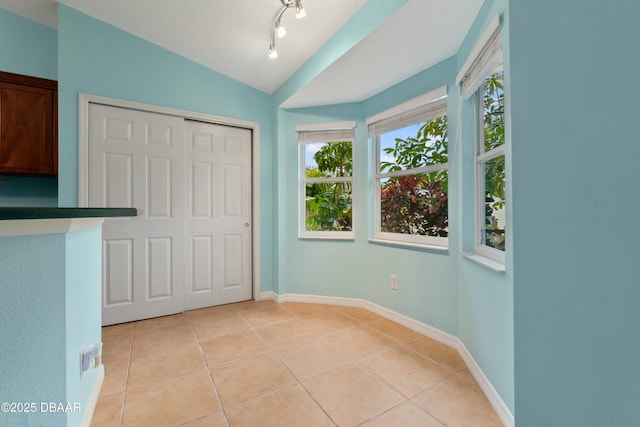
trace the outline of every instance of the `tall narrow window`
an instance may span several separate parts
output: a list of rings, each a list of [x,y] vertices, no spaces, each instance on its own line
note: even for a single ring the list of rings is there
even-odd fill
[[[476,114],[475,156],[476,182],[475,196],[476,200],[475,228],[476,232],[475,253],[504,265],[506,235],[508,228],[506,210],[508,200],[505,193],[506,182],[505,169],[505,93],[501,38],[499,18],[497,17],[491,23],[469,59],[468,63],[459,79],[462,84],[462,98],[473,103]]]
[[[477,110],[479,114],[477,130],[478,134],[477,141],[476,158],[478,209],[478,247],[481,252],[487,249],[493,249],[504,252],[505,246],[506,215],[505,208],[506,201],[505,192],[505,162],[504,103],[503,73],[501,64],[494,71],[483,83],[476,93]],[[499,258],[499,254],[494,255]]]
[[[307,238],[336,238],[350,239],[354,238],[353,217],[353,144],[355,122],[327,124],[325,129],[316,130],[317,126],[302,126],[297,128],[298,132],[300,163],[300,217],[299,236]]]
[[[442,88],[421,98],[421,105],[412,109],[406,111],[396,108],[387,117],[381,116],[369,120],[369,132],[374,141],[376,158],[374,190],[375,210],[374,239],[402,243],[446,247],[448,243],[448,149],[446,103],[446,90]]]

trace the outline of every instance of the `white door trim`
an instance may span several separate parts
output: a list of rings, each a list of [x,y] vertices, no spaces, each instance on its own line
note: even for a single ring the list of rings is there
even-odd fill
[[[89,103],[99,104],[174,116],[216,124],[233,126],[252,130],[252,230],[252,252],[253,298],[258,301],[261,295],[260,244],[260,153],[259,149],[260,135],[260,123],[206,114],[136,102],[79,93],[78,171],[78,207],[88,207],[88,163],[89,121]]]

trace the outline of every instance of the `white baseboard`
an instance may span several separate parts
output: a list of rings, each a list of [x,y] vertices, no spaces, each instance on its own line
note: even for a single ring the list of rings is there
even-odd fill
[[[395,322],[446,345],[456,349],[466,364],[469,370],[487,398],[505,427],[511,427],[515,425],[514,417],[491,383],[464,344],[459,338],[419,321],[364,299],[340,297],[323,296],[300,294],[285,294],[279,295],[272,291],[266,291],[259,296],[261,300],[272,300],[278,303],[291,302],[313,303],[364,308],[379,315]]]
[[[458,338],[447,333],[387,308],[363,299],[353,298],[335,297],[295,294],[284,294],[279,296],[274,300],[279,303],[284,302],[300,302],[325,304],[363,308],[380,315],[386,318],[409,328],[446,345],[456,348],[459,341]]]
[[[463,359],[469,370],[478,384],[481,388],[500,419],[503,423],[505,427],[514,427],[515,423],[514,417],[491,383],[464,344],[459,338],[455,339],[459,342],[455,347],[458,352]]]
[[[104,364],[99,366],[98,378],[97,378],[86,408],[85,411],[82,424],[82,427],[90,427],[95,409],[98,401],[102,385],[104,381],[105,375]]]
[[[277,302],[277,295],[275,292],[271,291],[264,291],[266,292],[262,292],[257,296],[256,301],[269,300],[271,300]]]

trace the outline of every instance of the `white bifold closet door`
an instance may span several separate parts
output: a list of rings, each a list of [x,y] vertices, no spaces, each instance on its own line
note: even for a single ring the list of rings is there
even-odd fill
[[[187,225],[188,267],[187,308],[191,309],[251,299],[252,295],[251,240],[251,132],[245,129],[187,121],[187,169],[188,173],[187,194]]]
[[[183,310],[252,299],[251,242],[251,130],[187,121],[183,118],[91,103],[89,114],[89,207],[136,207],[139,211],[139,217],[107,219],[103,227],[103,324],[107,325],[177,313]]]

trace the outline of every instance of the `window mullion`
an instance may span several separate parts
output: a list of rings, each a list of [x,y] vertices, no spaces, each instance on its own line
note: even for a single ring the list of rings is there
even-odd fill
[[[304,176],[303,181],[308,184],[319,183],[323,183],[344,182],[351,182],[353,181],[353,177],[317,177],[309,178],[305,177]]]
[[[377,174],[377,178],[388,178],[401,176],[414,175],[427,174],[444,170],[448,170],[448,163],[441,163],[439,164],[426,166],[417,168],[407,169],[389,172],[381,173]]]
[[[505,148],[504,144],[503,144],[487,152],[482,153],[477,156],[477,161],[479,162],[483,162],[499,156],[505,154]]]

